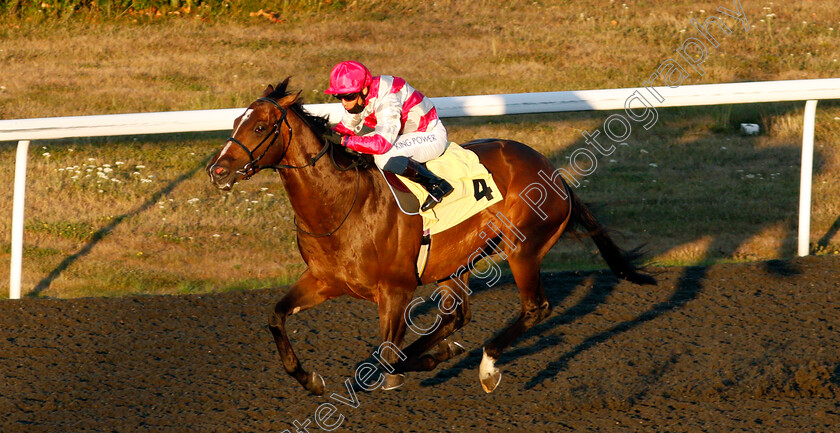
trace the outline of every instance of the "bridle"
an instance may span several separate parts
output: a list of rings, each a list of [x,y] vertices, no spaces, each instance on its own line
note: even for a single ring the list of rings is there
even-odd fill
[[[306,164],[301,166],[295,166],[283,164],[269,165],[259,165],[259,163],[273,145],[281,134],[281,127],[284,122],[287,128],[289,137],[288,144],[285,145],[279,160],[283,160],[291,143],[293,131],[287,117],[288,111],[271,98],[261,97],[257,101],[267,102],[275,106],[281,113],[280,118],[273,124],[271,133],[266,135],[260,143],[252,150],[248,149],[241,141],[232,136],[226,140],[236,144],[248,155],[249,161],[239,170],[236,173],[244,176],[244,180],[248,180],[255,174],[257,170],[266,169],[273,169],[277,170],[282,168],[291,169],[297,169],[312,166],[327,152],[327,143],[321,151]],[[264,145],[269,138],[271,138],[264,150],[258,157],[254,158],[254,153]]]
[[[249,156],[249,161],[240,169],[235,172],[242,175],[244,180],[250,179],[258,170],[271,169],[278,171],[282,169],[301,169],[312,166],[331,149],[330,143],[324,140],[324,145],[320,151],[305,164],[298,166],[285,164],[263,165],[258,164],[281,135],[281,128],[284,122],[288,132],[288,141],[284,146],[279,161],[283,161],[292,142],[293,131],[287,115],[289,110],[283,107],[274,100],[267,97],[260,97],[257,101],[267,102],[275,106],[281,113],[280,118],[273,124],[271,132],[252,150],[248,149],[242,142],[232,136],[227,139],[240,147]],[[357,200],[360,186],[360,177],[359,166],[363,163],[355,161],[346,167],[341,167],[336,163],[333,152],[330,152],[330,159],[335,167],[340,171],[356,170],[356,187],[354,197],[350,207],[342,220],[336,228],[331,231],[323,233],[311,233],[298,226],[295,217],[294,224],[298,232],[315,237],[323,237],[332,235],[346,222]],[[269,138],[272,138],[261,154],[255,158],[254,153],[264,145]]]

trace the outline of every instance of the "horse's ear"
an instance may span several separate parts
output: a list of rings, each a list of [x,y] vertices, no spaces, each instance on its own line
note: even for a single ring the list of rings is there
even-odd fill
[[[295,103],[298,99],[302,91],[300,91],[295,94],[291,94],[284,97],[277,101],[280,106],[286,108],[290,106]]]
[[[276,87],[277,88],[279,93],[285,93],[287,89],[291,76],[288,76],[285,80],[279,83]]]
[[[269,84],[262,94],[262,97],[266,97],[274,91],[274,87],[273,86]]]

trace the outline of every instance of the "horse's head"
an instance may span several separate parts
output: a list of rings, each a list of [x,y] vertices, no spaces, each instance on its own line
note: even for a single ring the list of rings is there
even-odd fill
[[[229,190],[237,181],[249,178],[261,169],[279,163],[285,156],[289,148],[291,125],[288,118],[288,110],[297,100],[299,94],[286,94],[288,78],[275,88],[270,85],[266,88],[261,97],[249,105],[245,112],[234,121],[232,136],[226,140],[224,147],[211,159],[206,169],[212,183],[220,189]]]

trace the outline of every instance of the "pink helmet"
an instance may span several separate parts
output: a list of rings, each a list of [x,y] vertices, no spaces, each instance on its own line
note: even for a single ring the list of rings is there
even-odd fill
[[[343,61],[335,66],[332,70],[330,76],[330,87],[324,92],[327,94],[336,94],[353,93],[358,92],[372,83],[372,77],[370,71],[361,63],[354,61]]]

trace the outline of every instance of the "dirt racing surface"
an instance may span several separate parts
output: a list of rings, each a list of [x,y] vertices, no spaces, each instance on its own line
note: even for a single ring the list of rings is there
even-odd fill
[[[500,431],[838,432],[840,417],[840,256],[732,265],[661,269],[659,286],[634,286],[601,272],[543,274],[554,309],[553,314],[510,348],[496,364],[503,372],[501,384],[492,394],[485,394],[476,377],[483,343],[518,314],[518,292],[508,278],[490,289],[480,279],[472,282],[473,321],[454,336],[469,350],[433,372],[408,374],[406,385],[396,391],[349,392],[343,383],[378,346],[376,305],[344,297],[289,318],[289,336],[305,368],[321,373],[329,389],[323,397],[311,396],[284,372],[266,324],[269,312],[286,288],[208,295],[139,297],[100,299],[0,301],[0,432],[242,432],[321,431],[317,424],[340,431],[469,432]],[[431,324],[432,308],[416,321]],[[431,288],[423,288],[418,294],[428,297]]]

